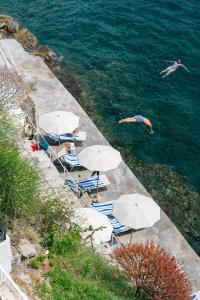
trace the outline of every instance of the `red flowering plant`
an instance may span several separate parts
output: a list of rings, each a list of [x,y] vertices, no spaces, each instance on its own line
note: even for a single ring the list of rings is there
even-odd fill
[[[164,249],[152,242],[148,242],[147,244],[131,244],[119,248],[114,251],[113,255],[119,265],[123,270],[125,274],[132,284],[135,290],[135,294],[139,296],[144,291],[149,299],[158,300],[190,300],[192,291],[190,282],[189,281],[181,266],[176,262],[175,258],[170,256]]]

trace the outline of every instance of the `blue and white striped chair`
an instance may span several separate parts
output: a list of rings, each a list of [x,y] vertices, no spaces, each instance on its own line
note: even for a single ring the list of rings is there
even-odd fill
[[[91,176],[87,178],[78,180],[75,181],[75,183],[71,180],[65,179],[65,182],[68,186],[71,189],[75,192],[77,192],[77,186],[82,189],[86,191],[91,192],[91,191],[96,189],[100,189],[111,183],[107,180],[104,180],[105,176],[106,175],[100,175],[98,179],[98,176]]]
[[[113,233],[117,234],[129,231],[131,228],[125,225],[120,224],[117,219],[112,216],[108,216],[108,218],[110,222],[113,227]]]
[[[99,212],[103,213],[104,215],[108,216],[112,215],[112,201],[108,201],[106,202],[92,203],[91,206],[93,208]]]
[[[92,203],[91,206],[93,208],[107,216],[110,222],[113,227],[113,233],[117,234],[125,232],[131,229],[131,228],[125,225],[120,224],[116,218],[112,215],[112,201],[108,201],[106,202]]]
[[[78,181],[73,182],[72,180],[65,179],[65,183],[73,192],[78,193],[80,192],[79,188],[80,188],[78,184]]]
[[[62,156],[62,159],[67,163],[68,163],[71,169],[71,170],[75,167],[81,167],[80,162],[79,164],[78,156],[73,154],[67,153],[66,154]]]
[[[50,139],[51,137],[51,139],[60,143],[67,142],[67,141],[70,142],[75,142],[76,140],[76,138],[71,134],[62,135],[58,135],[51,133],[47,136],[49,136]]]
[[[82,142],[86,140],[86,132],[82,131],[79,132],[75,134],[65,134],[59,135],[51,133],[47,136],[55,141],[60,142],[58,143],[71,142]]]

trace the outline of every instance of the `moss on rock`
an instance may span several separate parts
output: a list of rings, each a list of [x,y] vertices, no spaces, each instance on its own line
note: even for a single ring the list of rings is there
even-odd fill
[[[14,37],[25,49],[34,48],[35,48],[38,43],[37,38],[26,28],[24,28],[20,30],[15,34],[14,33]]]

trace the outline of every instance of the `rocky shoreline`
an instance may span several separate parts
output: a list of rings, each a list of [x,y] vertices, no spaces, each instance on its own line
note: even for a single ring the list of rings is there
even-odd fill
[[[120,150],[126,162],[151,195],[156,199],[158,203],[176,225],[186,239],[196,252],[200,255],[200,223],[199,219],[200,209],[200,196],[193,187],[189,186],[182,176],[173,171],[167,166],[156,164],[147,164],[139,160],[128,150],[122,148],[119,140],[104,123],[102,118],[96,110],[94,100],[87,97],[85,92],[81,89],[81,85],[77,79],[60,66],[58,55],[47,46],[42,46],[34,35],[26,28],[20,29],[18,24],[11,16],[4,16],[0,15],[0,29],[3,38],[14,38],[19,41],[26,51],[43,58],[45,62],[50,68],[56,76],[76,99],[101,130],[104,135],[112,145]]]

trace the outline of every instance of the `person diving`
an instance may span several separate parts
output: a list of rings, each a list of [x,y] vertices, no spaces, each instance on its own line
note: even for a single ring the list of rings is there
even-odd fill
[[[155,133],[153,132],[153,128],[152,124],[149,119],[140,115],[135,115],[134,117],[130,117],[119,120],[120,125],[122,123],[141,123],[145,125],[149,133],[151,134]]]
[[[169,75],[173,72],[175,72],[179,67],[183,67],[188,73],[190,71],[182,64],[180,59],[176,60],[178,61],[169,61],[174,63],[172,64],[174,65],[172,65],[168,67],[159,73],[161,74],[165,73],[164,76],[161,77],[164,78]]]

